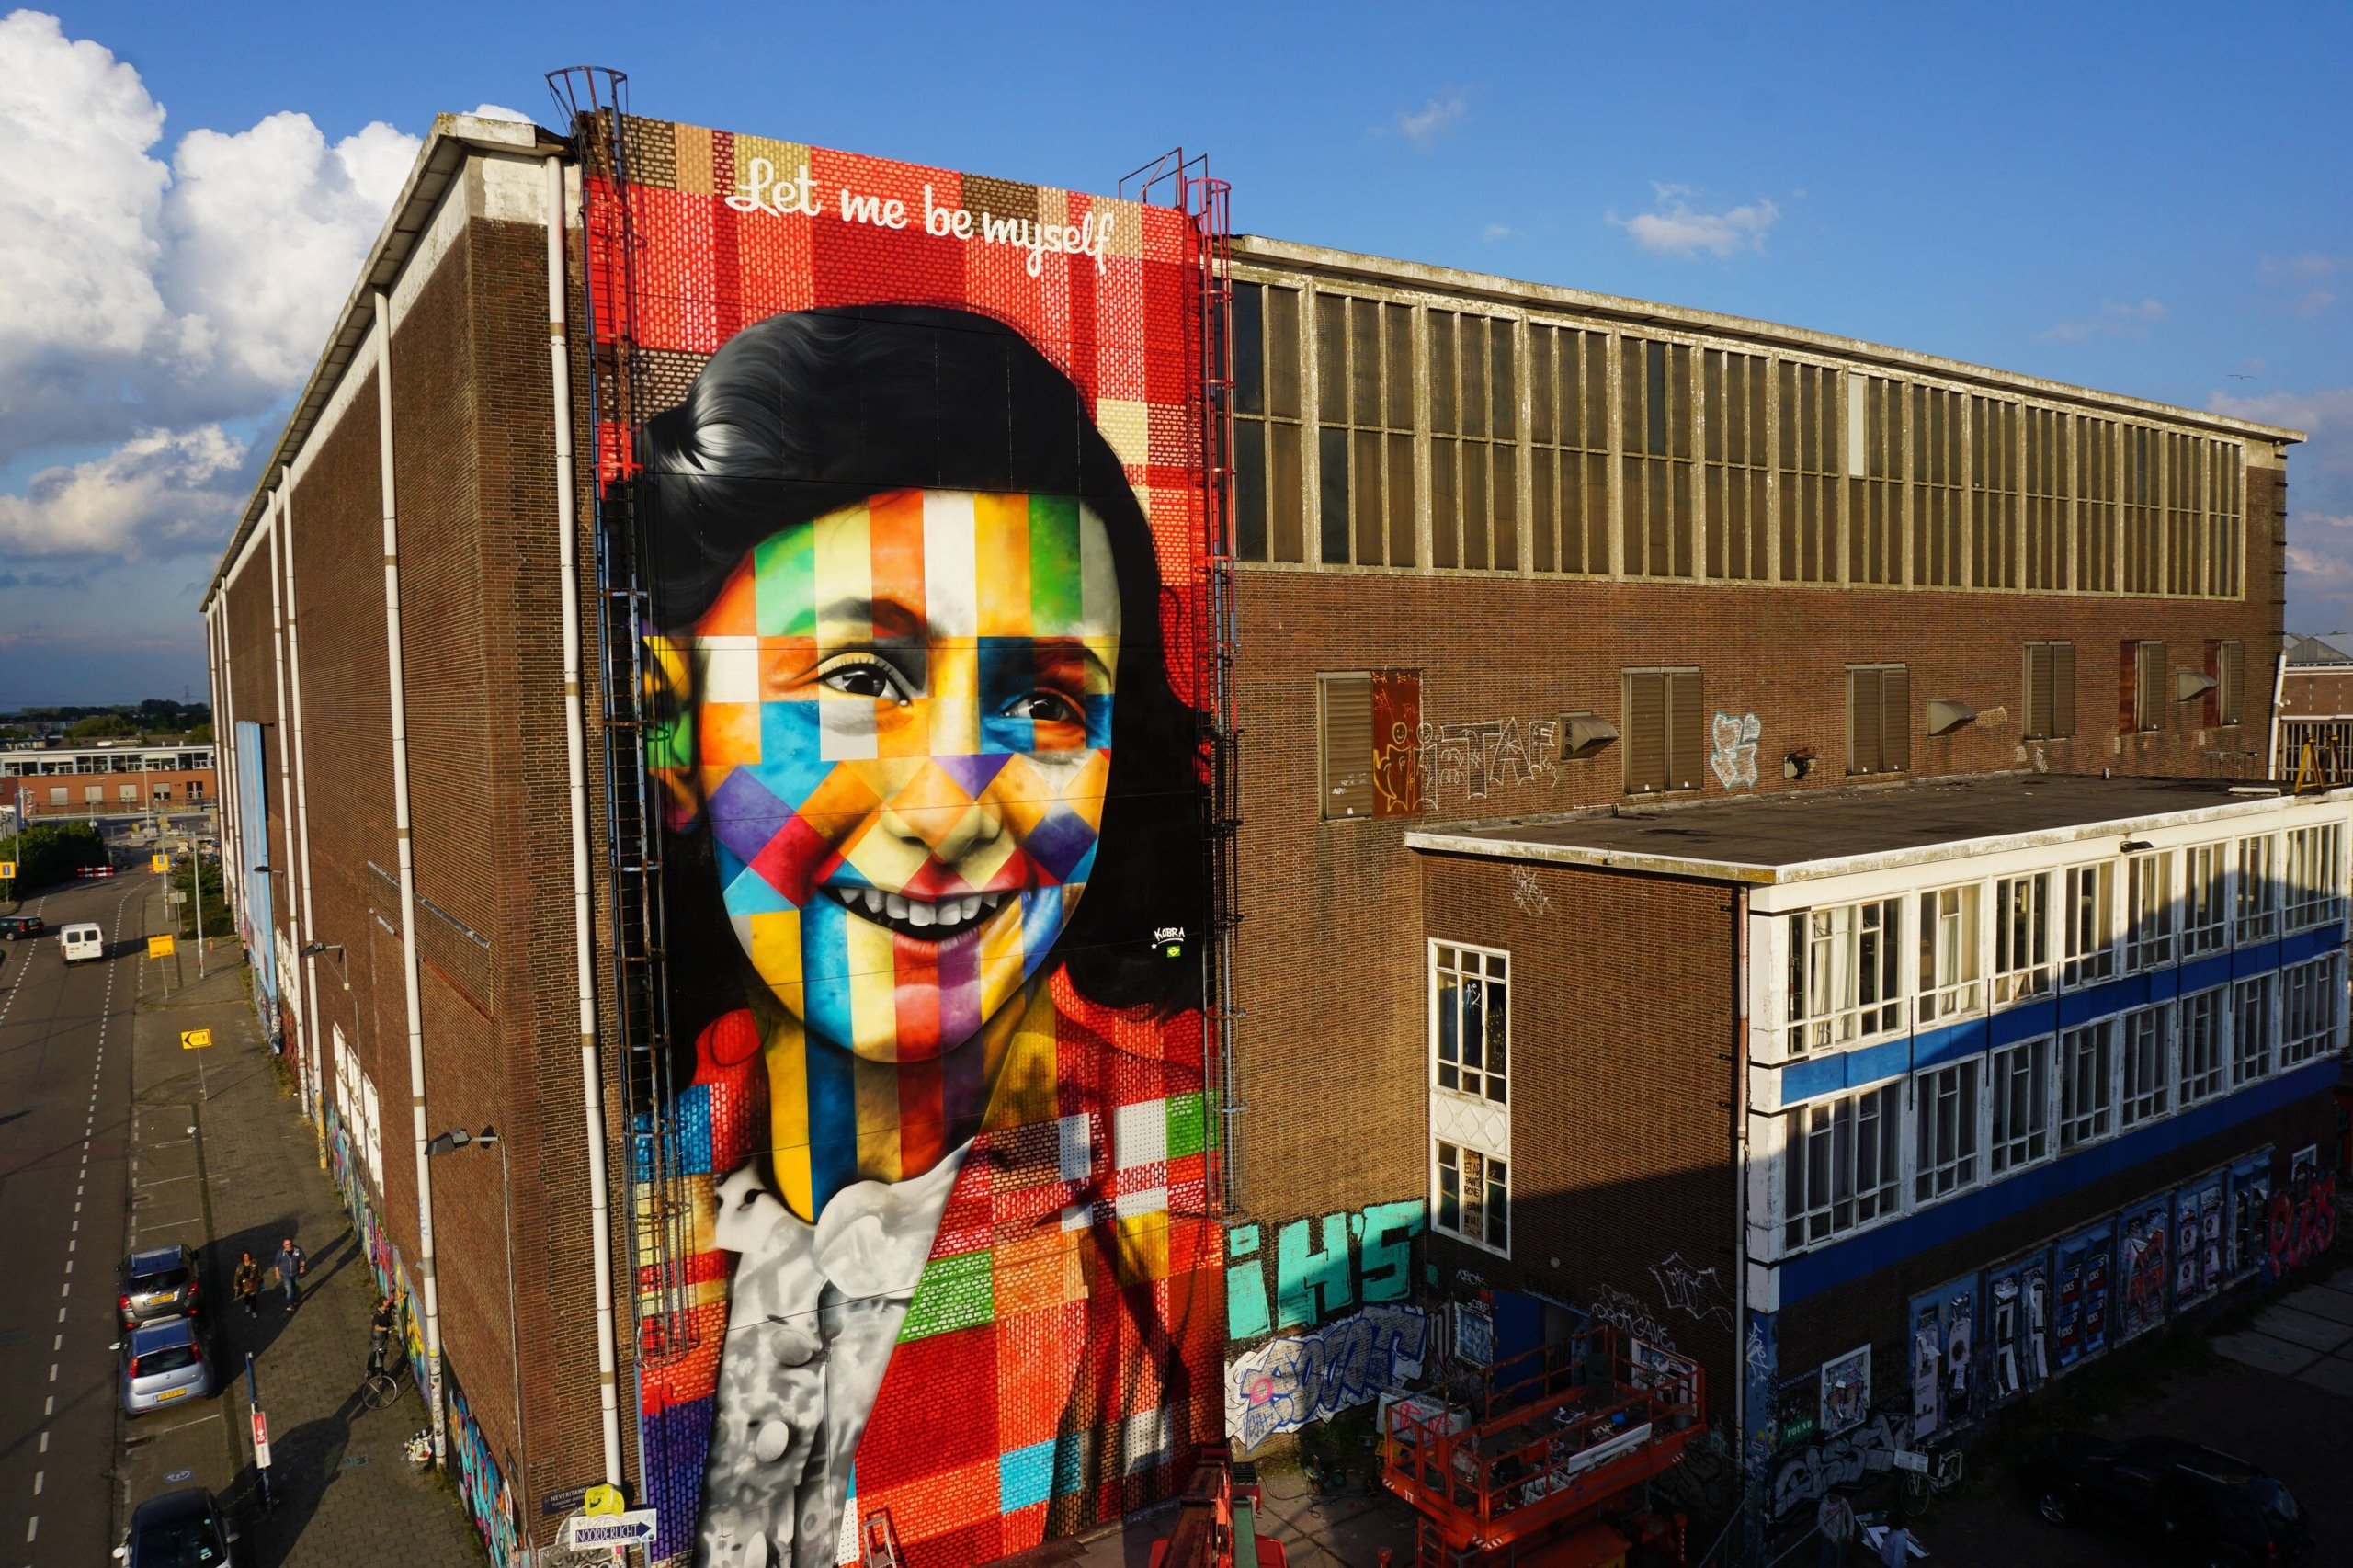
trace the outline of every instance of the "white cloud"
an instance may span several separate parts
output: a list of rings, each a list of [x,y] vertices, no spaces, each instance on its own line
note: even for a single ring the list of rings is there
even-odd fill
[[[244,451],[221,426],[264,415],[305,376],[418,149],[418,140],[378,122],[332,143],[305,114],[278,113],[240,132],[190,130],[165,160],[159,153],[165,116],[133,69],[97,41],[67,38],[54,16],[20,9],[0,19],[0,463],[54,449],[120,443],[99,460],[43,470],[19,495],[0,495],[0,554],[136,554],[210,549],[231,507]]]
[[[239,477],[247,449],[213,424],[181,432],[143,432],[97,460],[44,470],[32,477],[23,495],[0,495],[0,555],[33,557],[98,555],[128,559],[214,545],[239,496],[220,483]]]
[[[474,118],[489,119],[516,121],[527,123],[533,122],[530,116],[497,104],[485,102],[479,105],[471,112]]]
[[[2158,300],[2145,299],[2136,302],[2104,300],[2097,316],[2060,323],[2038,335],[2043,340],[2075,343],[2104,337],[2145,335],[2147,324],[2170,318],[2171,311]]]
[[[1682,257],[1708,255],[1722,259],[1747,251],[1762,251],[1768,233],[1780,215],[1777,205],[1766,198],[1713,213],[1691,207],[1692,187],[1674,184],[1655,184],[1654,210],[1624,220],[1609,212],[1606,220],[1626,230],[1640,247],[1652,253]]]
[[[2266,283],[2283,294],[2285,308],[2294,314],[2307,317],[2322,313],[2338,301],[2337,286],[2332,279],[2353,265],[2353,258],[2309,252],[2282,258],[2265,256],[2258,273]]]
[[[1487,224],[1483,230],[1480,237],[1483,243],[1495,243],[1514,236],[1517,232],[1511,225],[1497,222]]]
[[[1394,130],[1421,150],[1427,151],[1438,139],[1462,120],[1468,113],[1467,100],[1460,95],[1449,95],[1432,98],[1419,109],[1400,110],[1394,118]]]

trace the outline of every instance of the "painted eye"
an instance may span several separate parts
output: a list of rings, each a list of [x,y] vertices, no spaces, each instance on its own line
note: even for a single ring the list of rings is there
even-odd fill
[[[823,686],[843,694],[872,699],[887,699],[903,706],[910,700],[894,672],[881,663],[870,660],[860,660],[835,665],[824,670],[820,676]]]
[[[1061,694],[1048,691],[1034,691],[1017,698],[1005,709],[1006,716],[1046,723],[1062,723],[1084,727],[1086,722],[1083,710],[1070,699]]]

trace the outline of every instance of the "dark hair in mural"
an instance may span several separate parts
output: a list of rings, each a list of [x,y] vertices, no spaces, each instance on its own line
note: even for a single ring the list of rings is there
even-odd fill
[[[771,317],[738,332],[710,359],[678,405],[648,420],[637,436],[637,508],[657,626],[680,632],[700,618],[748,551],[767,539],[875,494],[912,488],[1078,496],[1105,522],[1116,571],[1122,623],[1111,732],[1111,760],[1098,861],[1055,955],[1079,993],[1099,1005],[1171,1014],[1199,1003],[1199,966],[1161,957],[1152,938],[1156,926],[1196,925],[1201,898],[1199,716],[1172,689],[1165,665],[1163,585],[1150,528],[1118,458],[1090,418],[1079,389],[1015,329],[975,312],[925,306],[826,307]],[[689,1070],[696,1034],[714,1017],[766,993],[727,927],[708,832],[674,835],[665,867],[675,1040]]]

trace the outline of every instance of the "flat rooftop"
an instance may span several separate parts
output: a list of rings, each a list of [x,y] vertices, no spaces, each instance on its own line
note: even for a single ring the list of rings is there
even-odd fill
[[[1788,882],[1930,859],[1951,858],[2279,811],[2292,805],[2353,799],[2353,787],[2290,797],[2272,785],[2242,781],[2005,773],[1690,802],[1622,805],[1603,810],[1411,830],[1404,842],[1415,849],[1760,883]]]

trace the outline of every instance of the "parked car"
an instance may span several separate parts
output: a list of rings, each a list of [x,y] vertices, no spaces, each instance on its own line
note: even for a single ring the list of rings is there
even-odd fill
[[[131,1330],[142,1324],[165,1319],[193,1317],[199,1310],[200,1278],[196,1255],[184,1244],[142,1249],[129,1255],[119,1267],[119,1315],[121,1327]]]
[[[2101,1522],[2140,1534],[2182,1559],[2203,1564],[2269,1564],[2291,1562],[2308,1552],[2313,1541],[2306,1515],[2286,1485],[2247,1462],[2182,1439],[2150,1436],[2110,1444],[2088,1434],[2070,1431],[2044,1440],[2018,1460],[2018,1482],[2044,1518],[2057,1525]]]
[[[105,942],[101,927],[94,923],[84,922],[66,925],[60,929],[60,940],[63,961],[69,964],[78,961],[102,960],[105,955]]]
[[[113,1550],[114,1559],[131,1568],[235,1568],[234,1548],[239,1539],[211,1493],[199,1486],[168,1492],[141,1503],[133,1514],[122,1542]]]
[[[188,1403],[207,1397],[215,1392],[214,1371],[202,1346],[194,1319],[181,1318],[142,1325],[131,1331],[119,1352],[119,1393],[124,1413],[135,1416],[180,1403]]]
[[[12,941],[39,936],[47,929],[45,921],[38,915],[17,915],[0,917],[0,937]]]

